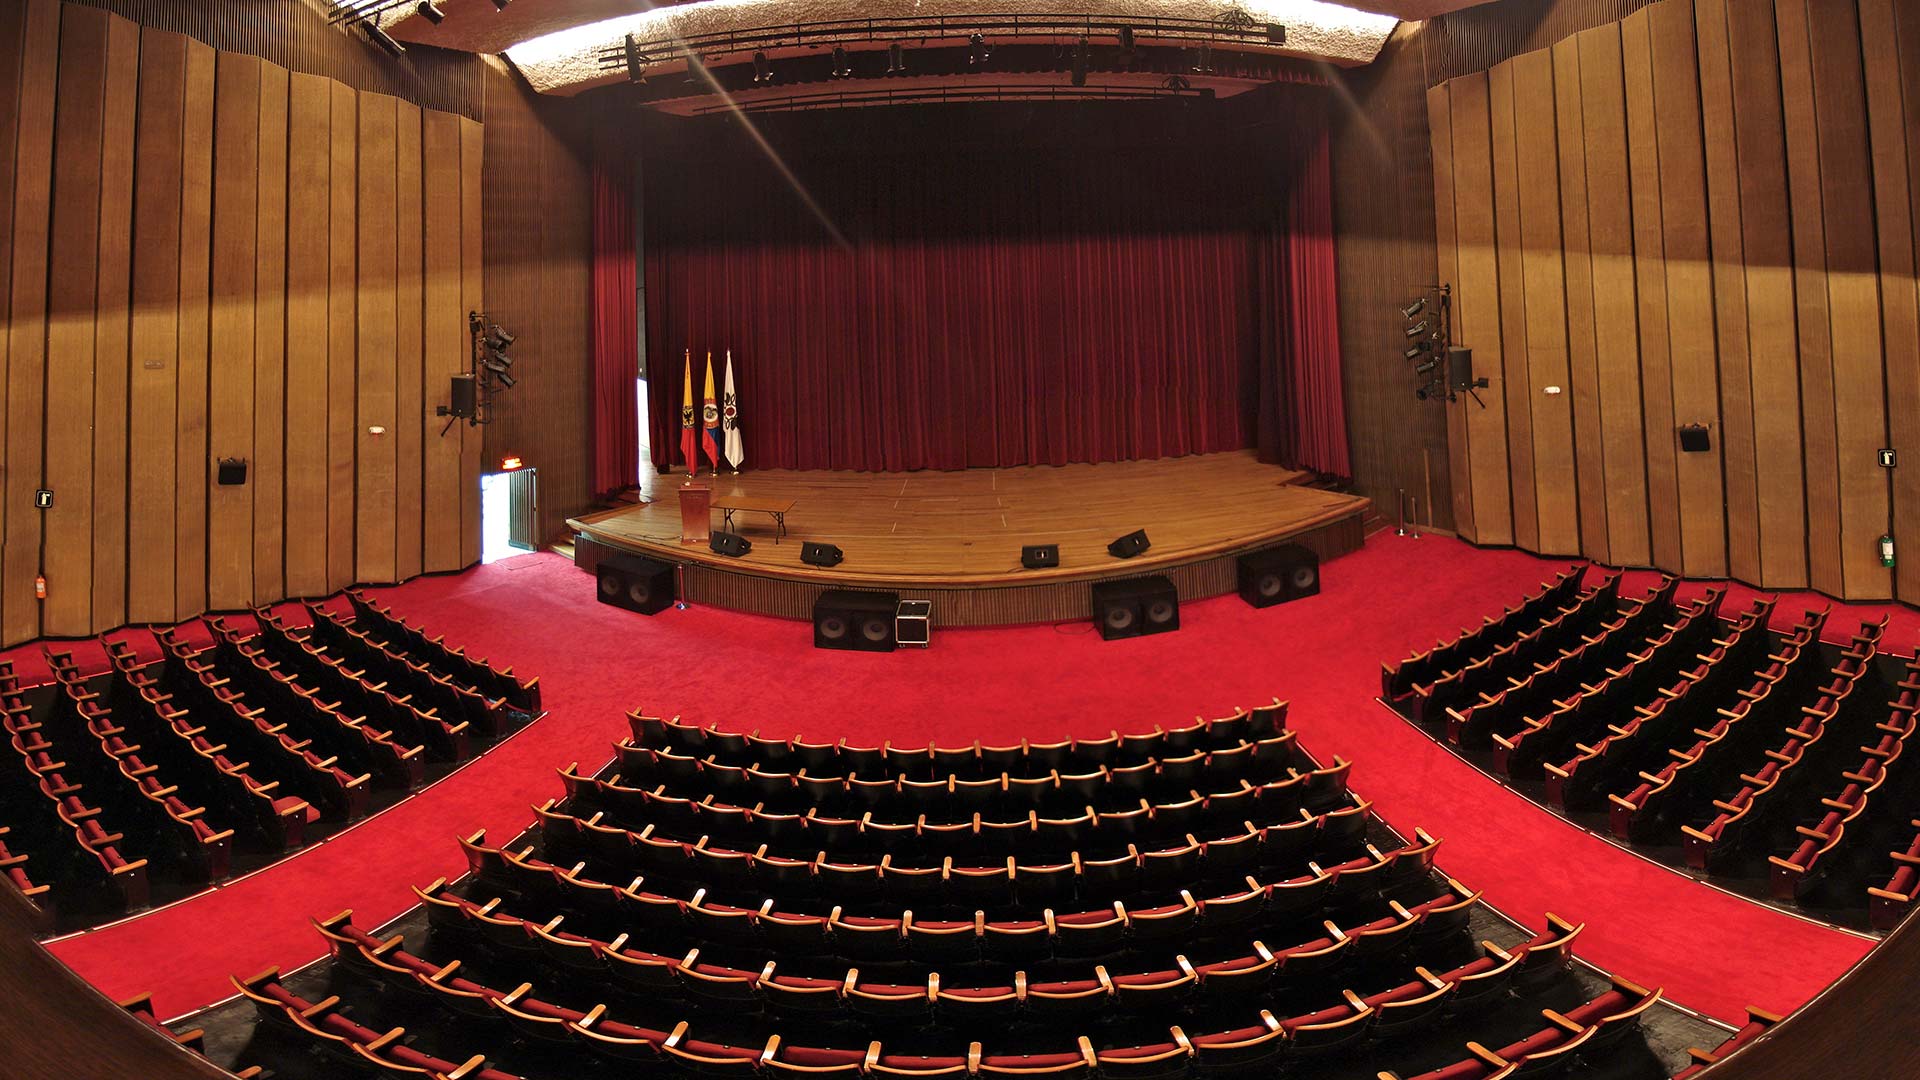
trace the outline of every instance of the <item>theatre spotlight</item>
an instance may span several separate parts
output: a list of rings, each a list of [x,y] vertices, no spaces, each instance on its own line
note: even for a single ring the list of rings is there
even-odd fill
[[[431,23],[437,25],[443,22],[446,17],[444,12],[431,0],[419,0],[416,6],[416,13],[426,19]]]
[[[491,325],[486,343],[493,348],[503,350],[511,346],[516,340],[515,336],[497,325]]]
[[[1410,305],[1402,310],[1403,316],[1407,321],[1411,321],[1424,311],[1428,302],[1424,296],[1417,299]]]
[[[1072,85],[1083,88],[1087,83],[1089,70],[1089,53],[1088,40],[1083,36],[1078,41],[1073,51],[1070,63],[1070,77]]]
[[[844,46],[835,46],[832,52],[833,67],[830,75],[835,78],[846,78],[852,76],[852,71],[849,54]]]
[[[1440,365],[1438,358],[1431,358],[1416,366],[1414,370],[1416,374],[1425,375],[1431,372]]]
[[[969,42],[968,61],[969,66],[977,66],[983,64],[991,57],[992,49],[982,33],[976,32],[970,36]]]
[[[629,82],[646,83],[645,68],[637,39],[631,32],[624,36],[624,56]]]
[[[1424,320],[1410,327],[1405,331],[1405,335],[1408,339],[1412,339],[1420,337],[1426,334],[1428,330],[1428,323]]]
[[[888,46],[888,74],[903,74],[907,70],[904,47],[902,43],[896,41]]]
[[[503,389],[510,389],[517,384],[517,380],[512,376],[503,371],[496,371],[494,376],[500,384]]]
[[[1213,59],[1213,51],[1210,42],[1203,42],[1199,44],[1197,51],[1197,61],[1191,72],[1198,74],[1214,74]]]
[[[503,353],[496,350],[490,350],[487,357],[483,363],[488,370],[497,373],[506,373],[513,364],[512,358]]]
[[[1427,351],[1427,347],[1425,343],[1418,343],[1406,349],[1403,353],[1403,357],[1408,360],[1415,360]]]
[[[753,83],[758,84],[769,83],[773,81],[774,75],[769,59],[763,51],[755,51],[752,57],[754,72]]]

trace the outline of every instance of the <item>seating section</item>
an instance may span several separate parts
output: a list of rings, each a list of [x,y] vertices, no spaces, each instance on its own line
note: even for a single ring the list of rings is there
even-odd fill
[[[539,705],[538,680],[522,683],[408,626],[357,593],[346,601],[220,618],[103,639],[96,645],[44,649],[50,681],[23,687],[10,666],[0,662],[0,692],[12,758],[0,771],[0,861],[14,887],[36,903],[48,928],[77,928],[224,880],[242,869],[304,846],[325,830],[355,821],[427,782],[429,767],[450,768],[526,721]]]
[[[290,1077],[330,1075],[334,1067],[391,1076],[543,1078],[662,1066],[697,1075],[1162,1077],[1263,1074],[1296,1063],[1339,1059],[1441,1076],[1461,1058],[1547,1074],[1630,1040],[1660,992],[1576,970],[1571,955],[1583,927],[1554,918],[1529,937],[1482,909],[1479,894],[1435,871],[1437,839],[1393,833],[1347,785],[1348,762],[1323,762],[1301,747],[1280,704],[1139,735],[999,746],[868,747],[734,734],[637,713],[604,771],[561,770],[566,797],[540,805],[534,829],[504,846],[477,832],[461,841],[469,872],[415,889],[426,916],[403,933],[377,933],[345,911],[316,922],[336,965],[323,994],[271,970],[235,982],[264,1023],[242,1060]]]
[[[1773,601],[1759,598],[1737,613],[1722,612],[1723,589],[1711,585],[1680,603],[1677,580],[1664,576],[1644,597],[1617,597],[1617,574],[1549,609],[1545,597],[1569,595],[1563,574],[1526,603],[1487,624],[1504,632],[1469,635],[1384,670],[1389,703],[1526,793],[1621,840],[1784,902],[1843,913],[1864,911],[1876,927],[1889,930],[1911,907],[1920,886],[1920,754],[1908,746],[1920,712],[1920,663],[1885,652],[1886,621],[1862,625],[1844,646],[1823,643],[1828,610],[1809,611],[1783,632],[1770,629]],[[1597,605],[1576,640],[1555,630]],[[1511,629],[1519,612],[1529,628]]]

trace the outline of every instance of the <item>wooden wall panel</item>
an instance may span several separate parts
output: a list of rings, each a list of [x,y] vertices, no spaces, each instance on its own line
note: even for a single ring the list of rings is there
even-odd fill
[[[1657,113],[1649,10],[1644,8],[1620,23],[1625,91],[1639,338],[1638,358],[1641,386],[1649,505],[1677,510],[1651,514],[1652,556],[1656,566],[1679,566],[1682,562],[1676,439],[1673,405],[1667,280]]]
[[[294,74],[289,78],[285,384],[287,402],[284,445],[288,468],[284,492],[286,594],[301,597],[318,597],[328,592],[329,488],[329,455],[330,235],[332,152],[332,83],[318,75]]]
[[[1554,104],[1564,262],[1568,374],[1574,453],[1580,553],[1603,562],[1610,561],[1604,443],[1600,406],[1603,390],[1600,380],[1594,309],[1593,272],[1580,49],[1577,39],[1569,37],[1552,47]]]
[[[1876,543],[1889,525],[1888,476],[1877,464],[1877,449],[1887,446],[1879,278],[1874,207],[1874,161],[1868,145],[1868,114],[1856,0],[1808,0],[1820,182],[1826,245],[1826,278],[1831,325],[1831,355],[1842,596],[1878,600],[1892,596],[1891,572],[1880,563]]]
[[[49,416],[80,418],[92,417],[95,349],[94,307],[98,278],[102,144],[109,15],[70,5],[63,11],[53,159],[50,235],[51,256],[47,279],[45,409]],[[45,512],[45,535],[41,560],[47,582],[42,631],[55,635],[82,635],[92,626],[92,425],[84,421],[45,425],[45,485],[55,493],[54,505]]]
[[[1563,241],[1553,54],[1542,49],[1513,59],[1525,325],[1530,381],[1524,392],[1531,415],[1540,553],[1574,555],[1581,551],[1572,408],[1567,390],[1569,381],[1567,285]]]
[[[1748,312],[1742,237],[1739,164],[1736,143],[1735,107],[1726,0],[1696,0],[1694,12],[1712,258],[1711,280],[1719,371],[1720,423],[1716,445],[1724,469],[1728,573],[1742,581],[1762,580],[1757,468],[1747,322]]]
[[[253,596],[253,500],[255,332],[261,72],[260,59],[228,53],[218,57],[215,90],[214,176],[210,308],[210,355],[208,371],[207,544],[208,605],[217,611],[249,607]],[[218,461],[231,458],[250,464],[247,483],[217,484],[214,477]]]
[[[1481,544],[1511,544],[1514,539],[1504,401],[1505,391],[1501,346],[1489,94],[1489,80],[1485,74],[1464,77],[1449,84],[1458,272],[1455,293],[1455,341],[1475,350],[1475,374],[1489,378],[1490,386],[1479,395],[1485,404],[1466,394],[1448,407],[1462,412],[1467,429],[1474,531],[1470,538]]]
[[[215,51],[191,40],[187,46],[187,72],[182,133],[183,156],[176,417],[176,531],[175,618],[183,619],[208,609],[206,520],[209,458],[208,452],[209,270],[212,223]]]
[[[134,233],[131,290],[132,299],[127,522],[128,545],[127,618],[136,623],[169,621],[175,612],[176,388],[179,325],[181,200],[187,40],[179,35],[150,29],[142,31],[136,147],[139,181],[134,190]]]
[[[1427,96],[1428,114],[1433,147],[1437,250],[1437,280],[1446,284],[1459,281],[1452,147],[1451,98],[1446,86],[1429,89]],[[1466,418],[1460,407],[1451,403],[1447,408],[1447,430],[1451,481],[1450,485],[1456,530],[1463,538],[1472,539],[1477,535],[1473,514],[1470,462]]]
[[[462,118],[459,123],[461,154],[461,293],[464,311],[485,310],[484,287],[482,188],[483,134],[480,124]],[[460,482],[461,504],[461,558],[463,566],[476,564],[480,558],[480,489],[482,440],[480,431],[471,426],[463,426]]]
[[[1513,543],[1530,550],[1540,550],[1540,526],[1537,494],[1541,479],[1537,473],[1530,397],[1535,383],[1531,375],[1524,273],[1520,178],[1517,157],[1518,124],[1514,82],[1514,60],[1495,65],[1488,73],[1488,110],[1490,121],[1495,260],[1498,284],[1498,358],[1505,395],[1493,395],[1488,408],[1504,408],[1512,505]],[[1497,358],[1476,350],[1476,372]]]
[[[1845,591],[1841,558],[1838,436],[1835,424],[1830,299],[1827,281],[1825,229],[1812,53],[1806,0],[1778,0],[1775,7],[1787,151],[1795,298],[1798,323],[1800,392],[1806,484],[1806,529],[1811,583],[1815,589],[1837,595]]]
[[[331,87],[330,168],[328,430],[327,591],[351,585],[355,573],[354,529],[357,314],[357,183],[358,94],[335,82]]]
[[[1712,450],[1679,453],[1676,433],[1666,433],[1673,450],[1679,512],[1680,566],[1689,577],[1724,577],[1727,567],[1715,318],[1698,70],[1691,5],[1682,0],[1671,0],[1643,9],[1650,26],[1661,213],[1660,231],[1665,261],[1672,421],[1676,424],[1700,424],[1709,428]]]
[[[0,643],[8,645],[32,639],[40,633],[41,606],[35,597],[44,515],[32,510],[32,492],[41,485],[47,310],[47,270],[58,53],[60,34],[60,6],[52,0],[29,0],[20,23],[20,77],[11,199],[7,372],[5,488],[4,581],[0,617],[5,619]]]
[[[1771,588],[1805,588],[1810,582],[1805,497],[1806,464],[1801,453],[1772,453],[1759,460],[1759,448],[1799,448],[1802,441],[1794,256],[1781,75],[1772,4],[1731,2],[1726,9],[1734,96],[1743,252],[1747,298],[1747,360],[1751,382],[1761,568],[1758,584]]]
[[[252,551],[252,604],[275,602],[287,596],[284,569],[286,363],[289,77],[284,67],[261,63],[258,121],[257,193],[253,395],[253,462],[248,481],[253,488]]]
[[[1874,116],[1876,175],[1887,169],[1888,182],[1876,184],[1876,200],[1882,208],[1882,252],[1886,310],[1888,414],[1891,444],[1912,457],[1920,452],[1920,355],[1912,339],[1914,323],[1920,323],[1920,131],[1920,14],[1920,10],[1888,0],[1863,0],[1863,38],[1871,42],[1866,57]],[[1895,588],[1899,599],[1920,605],[1920,560],[1912,556],[1914,542],[1920,541],[1920,469],[1908,468],[1894,471],[1894,532],[1906,550],[1897,564]],[[1893,125],[1904,141],[1908,203],[1904,215],[1912,248],[1903,253],[1898,235],[1889,232],[1889,222],[1902,219],[1900,210],[1887,204],[1899,191],[1892,177],[1903,165],[1881,158],[1893,146],[1894,136],[1880,134]],[[1890,98],[1889,80],[1898,80],[1898,114]],[[1886,15],[1890,11],[1895,23],[1891,34],[1885,33]],[[1889,47],[1898,68],[1889,75]]]
[[[366,94],[360,98],[358,206],[358,345],[356,409],[355,578],[366,583],[394,581],[395,512],[394,503],[396,454],[394,444],[396,296],[396,98]]]
[[[423,209],[424,294],[426,309],[424,365],[427,374],[423,406],[423,565],[427,572],[446,572],[462,566],[460,475],[464,425],[452,425],[432,415],[435,406],[448,402],[448,377],[465,370],[465,322],[462,304],[461,153],[458,123],[450,113],[429,113],[422,118],[423,186],[435,196],[426,200]]]
[[[140,29],[130,21],[109,19],[101,150],[99,245],[94,316],[93,472],[90,495],[92,502],[92,626],[118,626],[126,621],[129,372],[132,217],[136,111],[139,75]]]
[[[1622,40],[1618,25],[1606,25],[1578,34],[1597,366],[1600,388],[1600,435],[1605,471],[1609,558],[1617,565],[1648,565],[1652,560],[1639,349],[1639,316],[1636,292]]]
[[[396,151],[396,339],[395,397],[391,437],[396,453],[394,575],[397,580],[408,579],[422,572],[422,529],[423,439],[426,427],[422,406],[424,392],[423,341],[424,315],[422,111],[418,106],[402,101],[397,106]]]
[[[27,8],[22,3],[0,7],[0,146],[16,146],[19,131]],[[14,200],[14,160],[0,161],[0,311],[6,310],[11,298],[11,274],[13,258],[12,215]],[[12,490],[9,486],[9,470],[0,464],[0,566],[4,566],[5,523]],[[0,394],[4,393],[8,383],[6,360],[10,334],[0,327]],[[8,448],[8,416],[4,401],[0,401],[0,454]],[[5,610],[9,598],[5,589],[0,587],[0,642],[5,641],[7,622]]]

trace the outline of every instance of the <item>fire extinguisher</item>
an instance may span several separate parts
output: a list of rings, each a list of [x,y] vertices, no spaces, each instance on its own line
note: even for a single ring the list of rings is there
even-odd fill
[[[45,600],[47,596],[47,583],[44,574],[37,574],[35,580],[35,597],[39,600]]]
[[[1891,568],[1895,565],[1895,553],[1893,537],[1889,534],[1884,534],[1878,540],[1878,549],[1880,560],[1883,566]]]

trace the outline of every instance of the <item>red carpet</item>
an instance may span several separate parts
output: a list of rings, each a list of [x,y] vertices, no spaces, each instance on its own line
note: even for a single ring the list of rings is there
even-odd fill
[[[227,974],[303,964],[322,950],[306,919],[354,906],[360,925],[377,925],[412,904],[407,885],[462,871],[454,835],[477,827],[503,839],[530,823],[529,805],[560,794],[553,769],[575,759],[592,768],[607,760],[630,707],[777,734],[843,735],[854,741],[950,742],[1142,729],[1280,696],[1293,700],[1292,721],[1315,754],[1354,759],[1353,785],[1401,830],[1422,826],[1445,840],[1438,863],[1511,915],[1537,927],[1547,909],[1589,923],[1580,954],[1633,980],[1664,986],[1675,1001],[1729,1019],[1750,1003],[1783,1012],[1810,998],[1860,957],[1869,943],[1718,893],[1614,848],[1519,800],[1375,702],[1379,661],[1427,645],[1536,585],[1562,563],[1435,538],[1412,541],[1381,535],[1360,552],[1325,567],[1323,596],[1259,612],[1230,597],[1185,606],[1178,634],[1106,644],[1085,624],[937,633],[933,648],[880,655],[815,651],[805,624],[694,608],[645,618],[594,603],[593,580],[554,555],[524,556],[455,577],[423,579],[384,593],[400,612],[542,681],[550,716],[438,787],[266,873],[127,923],[57,943],[53,951],[113,996],[152,990],[163,1015],[179,1013],[227,995]],[[1920,639],[1920,613],[1900,609],[1887,641],[1900,650]],[[1777,619],[1788,623],[1813,598],[1783,597]],[[1828,635],[1846,636],[1854,615],[1836,612]]]

